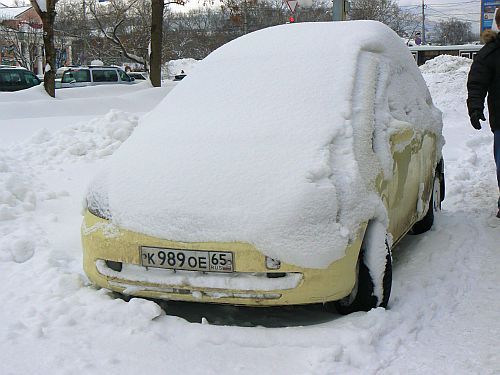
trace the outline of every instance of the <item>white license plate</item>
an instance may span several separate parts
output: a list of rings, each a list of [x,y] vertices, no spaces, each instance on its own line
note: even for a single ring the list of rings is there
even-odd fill
[[[180,270],[200,271],[209,272],[233,272],[233,252],[205,251],[186,250],[150,247],[142,246],[140,249],[142,266],[149,267],[162,268]]]

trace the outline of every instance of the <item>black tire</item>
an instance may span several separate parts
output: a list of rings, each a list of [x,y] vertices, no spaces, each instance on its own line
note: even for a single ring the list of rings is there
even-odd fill
[[[438,174],[440,178],[440,198],[441,202],[444,201],[445,197],[445,180],[444,165],[444,161],[445,160],[441,159],[436,169],[436,174]]]
[[[383,294],[381,302],[374,294],[374,284],[368,267],[365,263],[365,251],[362,247],[358,260],[358,265],[357,280],[351,294],[340,300],[326,304],[328,309],[334,307],[337,312],[344,315],[359,311],[368,311],[377,307],[387,307],[390,295],[392,282],[392,259],[389,247],[386,241],[387,254],[386,257],[386,263],[383,280]]]
[[[428,207],[427,213],[421,220],[414,224],[411,230],[411,234],[421,234],[426,232],[432,228],[434,221],[434,213],[441,210],[441,201],[442,203],[441,195],[442,189],[441,185],[445,178],[440,173],[436,172],[433,181],[433,187]]]

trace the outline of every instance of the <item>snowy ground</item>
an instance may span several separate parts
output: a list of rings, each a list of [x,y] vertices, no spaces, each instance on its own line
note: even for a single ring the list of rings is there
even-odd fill
[[[394,282],[389,310],[378,309],[345,317],[327,313],[319,306],[278,309],[248,309],[174,303],[157,303],[141,299],[126,302],[107,291],[91,287],[83,273],[79,228],[82,196],[88,181],[106,158],[131,134],[139,118],[149,111],[172,88],[153,89],[140,85],[117,89],[88,88],[78,91],[58,91],[59,100],[47,100],[36,88],[17,93],[0,93],[0,275],[2,308],[0,314],[0,374],[149,374],[170,373],[355,374],[500,374],[500,364],[498,312],[500,308],[500,230],[494,211],[498,196],[492,153],[492,135],[487,128],[478,133],[469,125],[465,105],[465,82],[470,61],[447,57],[422,68],[436,105],[444,112],[447,192],[442,214],[436,218],[436,226],[428,234],[407,237],[394,252]]]

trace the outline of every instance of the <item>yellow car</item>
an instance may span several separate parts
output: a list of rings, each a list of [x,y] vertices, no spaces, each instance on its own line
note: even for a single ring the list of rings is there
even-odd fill
[[[350,22],[289,24],[265,29],[234,40],[210,54],[143,121],[90,184],[86,198],[87,206],[82,227],[85,272],[94,284],[128,295],[171,300],[257,306],[323,303],[343,314],[388,305],[392,279],[391,248],[408,232],[420,233],[429,229],[444,197],[444,167],[441,155],[443,142],[441,112],[435,108],[423,79],[409,51],[392,30],[375,21],[354,21]]]

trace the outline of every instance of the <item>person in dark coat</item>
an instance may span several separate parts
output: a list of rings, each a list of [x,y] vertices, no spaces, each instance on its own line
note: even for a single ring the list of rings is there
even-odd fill
[[[484,101],[487,94],[487,99],[489,115],[489,123],[494,136],[494,156],[496,165],[498,186],[500,192],[500,34],[491,30],[487,30],[482,34],[482,39],[485,44],[477,54],[474,59],[468,76],[467,87],[468,92],[467,105],[471,124],[475,129],[480,130],[481,126],[480,120],[486,121],[484,114]],[[500,12],[496,12],[495,21],[500,27]],[[496,216],[500,219],[500,196],[497,204],[498,211]]]

